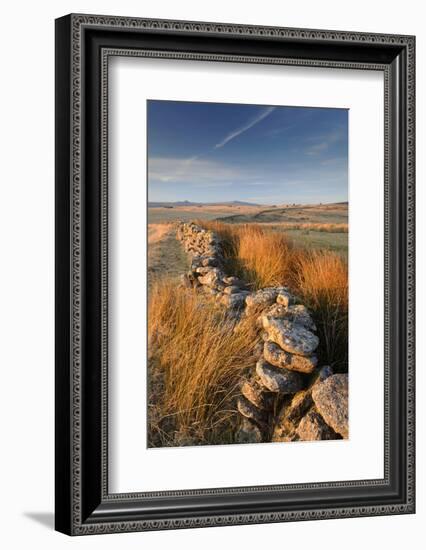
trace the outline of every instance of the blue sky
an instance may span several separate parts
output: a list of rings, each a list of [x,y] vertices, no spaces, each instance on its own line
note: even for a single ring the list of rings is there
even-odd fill
[[[149,100],[147,105],[148,135],[148,201],[173,201],[216,202],[237,200],[265,204],[334,202],[348,200],[348,110],[334,109],[165,101]]]

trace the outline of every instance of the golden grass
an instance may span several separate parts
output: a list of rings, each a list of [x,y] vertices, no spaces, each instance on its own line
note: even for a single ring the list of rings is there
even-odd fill
[[[336,371],[347,371],[348,365],[348,270],[347,262],[340,256],[330,251],[311,251],[299,253],[295,259],[293,269],[293,286],[303,301],[312,311],[317,325],[320,342],[318,354],[323,363],[330,364]]]
[[[320,361],[331,365],[338,370],[347,370],[348,310],[348,270],[347,261],[340,255],[328,250],[309,250],[295,247],[285,233],[274,231],[263,224],[232,225],[221,222],[200,222],[203,226],[216,232],[226,244],[227,261],[231,272],[237,274],[257,288],[279,285],[288,286],[311,309],[318,328],[321,343],[319,351]]]
[[[173,416],[180,431],[196,437],[200,443],[219,442],[232,442],[232,422],[235,415],[235,397],[238,393],[238,385],[242,372],[253,364],[253,350],[257,340],[255,324],[252,319],[245,319],[238,324],[238,330],[234,330],[234,323],[226,318],[225,311],[209,300],[204,300],[192,290],[177,289],[174,283],[167,281],[154,285],[150,294],[148,335],[152,369],[160,369],[164,376],[164,392],[160,400],[161,405],[160,418]]]
[[[291,243],[284,233],[268,231],[256,225],[246,225],[238,229],[238,250],[237,255],[247,273],[247,277],[253,282],[256,288],[279,285],[289,277],[291,266],[293,253]]]

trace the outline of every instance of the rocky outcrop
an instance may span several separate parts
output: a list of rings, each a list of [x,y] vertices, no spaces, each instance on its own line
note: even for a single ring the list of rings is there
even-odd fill
[[[237,442],[320,440],[348,438],[348,398],[347,375],[335,374],[329,366],[319,367],[316,353],[319,343],[315,324],[308,310],[287,287],[282,286],[250,291],[243,281],[226,272],[222,244],[215,234],[193,223],[178,223],[177,237],[191,257],[190,271],[182,276],[182,286],[200,291],[227,309],[232,318],[238,320],[244,315],[253,317],[260,335],[256,348],[256,368],[250,369],[241,383],[240,394],[236,407],[242,417],[235,437]]]

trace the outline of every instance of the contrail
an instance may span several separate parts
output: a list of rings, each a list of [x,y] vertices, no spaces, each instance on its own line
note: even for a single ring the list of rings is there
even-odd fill
[[[271,114],[277,107],[268,107],[255,117],[243,126],[235,130],[229,134],[220,142],[211,149],[214,150],[222,147],[231,140],[245,132],[257,124]],[[208,155],[208,151],[206,153],[194,156],[183,160],[181,167],[175,174],[181,176],[187,172],[191,168],[192,163],[204,156]],[[168,179],[172,179],[171,177]]]
[[[276,108],[274,107],[269,107],[264,110],[256,117],[250,121],[245,125],[235,130],[229,134],[220,142],[214,146],[214,149],[220,148],[233,139],[238,136],[245,132],[257,124],[262,120],[271,114]]]

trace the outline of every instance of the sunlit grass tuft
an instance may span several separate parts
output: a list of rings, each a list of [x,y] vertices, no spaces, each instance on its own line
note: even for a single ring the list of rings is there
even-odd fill
[[[164,377],[164,391],[161,397],[161,418],[172,414],[180,431],[196,434],[200,443],[220,440],[224,443],[232,442],[232,425],[235,415],[235,397],[238,393],[238,386],[243,371],[253,365],[253,350],[257,340],[257,330],[252,319],[246,318],[238,324],[238,330],[234,330],[236,323],[228,319],[223,308],[218,307],[212,300],[203,299],[192,290],[178,289],[174,283],[167,281],[153,286],[149,303],[149,345],[152,369],[159,369]]]

